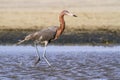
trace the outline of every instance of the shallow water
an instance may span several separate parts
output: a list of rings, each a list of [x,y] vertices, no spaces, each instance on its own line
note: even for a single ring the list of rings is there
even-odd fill
[[[32,46],[0,46],[0,80],[120,80],[120,46],[113,46],[109,47],[99,46],[48,46],[47,49],[47,57],[50,62],[52,65],[52,67],[49,67],[43,59],[42,59],[40,63],[36,66],[33,65],[35,61],[36,56],[36,52],[34,47]],[[44,48],[39,46],[39,49],[41,56]]]

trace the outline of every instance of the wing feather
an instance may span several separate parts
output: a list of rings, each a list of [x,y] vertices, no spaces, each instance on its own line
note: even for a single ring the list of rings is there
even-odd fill
[[[56,35],[57,27],[55,26],[53,27],[51,27],[43,30],[33,34],[36,34],[36,38],[39,38],[40,39],[42,35],[42,37],[41,41],[49,41],[53,39],[54,39],[55,35]]]

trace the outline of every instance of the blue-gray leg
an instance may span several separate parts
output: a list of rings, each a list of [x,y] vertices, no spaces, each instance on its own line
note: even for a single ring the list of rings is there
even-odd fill
[[[51,66],[51,65],[48,60],[46,56],[46,49],[48,42],[48,41],[43,42],[45,43],[44,54],[43,52],[43,57],[48,65]]]
[[[36,50],[37,54],[37,58],[35,62],[35,65],[39,63],[40,59],[40,56],[39,51],[37,47],[37,43],[34,43],[35,45]]]

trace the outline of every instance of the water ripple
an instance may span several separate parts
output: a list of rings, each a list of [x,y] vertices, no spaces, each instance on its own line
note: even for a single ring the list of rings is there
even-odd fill
[[[48,50],[47,56],[50,61],[52,65],[52,67],[49,67],[43,59],[37,66],[33,66],[33,64],[35,60],[36,57],[34,48],[33,47],[27,46],[27,48],[30,48],[30,50],[23,47],[21,48],[25,48],[24,51],[20,49],[18,50],[19,47],[15,47],[8,49],[6,45],[6,49],[4,45],[4,50],[7,49],[6,51],[3,51],[3,49],[0,49],[1,50],[0,53],[0,76],[1,80],[119,80],[120,78],[120,54],[118,48],[118,46],[116,50],[111,50],[110,52],[108,48],[105,50],[100,51],[96,50],[94,51],[93,49],[92,51],[88,50],[89,51],[82,50],[82,46],[79,47],[79,51],[77,45],[77,51],[73,50],[74,46],[71,46],[70,50],[64,51],[64,47],[63,50],[55,51],[55,52],[49,49]],[[94,49],[95,47],[89,48]],[[60,49],[62,49],[61,46]],[[100,49],[102,49],[101,46]],[[105,49],[104,46],[103,49]],[[50,45],[49,47],[51,48]],[[98,46],[97,49],[99,48]],[[33,49],[32,51],[31,48]],[[17,51],[14,50],[16,49]],[[112,49],[111,47],[110,49]],[[52,47],[53,49],[53,46]],[[87,47],[88,49],[88,46]]]

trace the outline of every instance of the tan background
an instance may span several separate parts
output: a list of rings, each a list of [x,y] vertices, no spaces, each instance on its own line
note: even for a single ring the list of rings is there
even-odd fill
[[[66,16],[65,18],[67,26],[68,26],[67,28],[72,30],[81,29],[90,29],[88,30],[101,29],[120,30],[120,0],[0,0],[0,29],[39,29],[45,27],[56,25],[59,25],[58,18],[59,13],[63,10],[65,9],[70,11],[70,12],[74,13],[79,16],[76,18]]]

